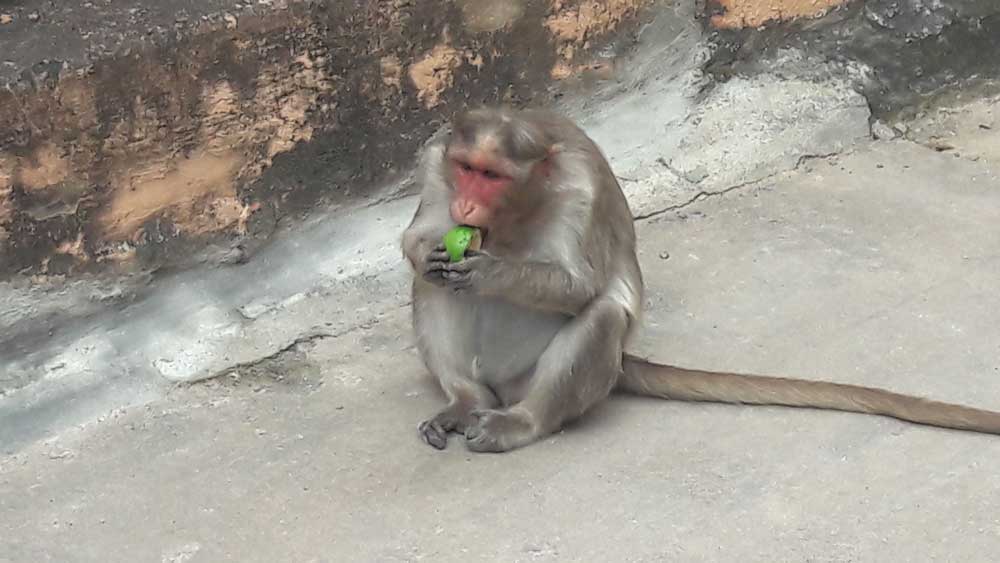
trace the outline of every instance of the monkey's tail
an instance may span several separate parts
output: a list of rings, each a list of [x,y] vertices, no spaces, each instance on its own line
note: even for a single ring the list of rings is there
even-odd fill
[[[887,416],[923,425],[994,434],[1000,434],[1000,413],[909,396],[880,389],[846,384],[741,374],[693,370],[653,363],[626,354],[624,358],[624,373],[618,384],[618,389],[635,394],[674,400],[816,408]]]

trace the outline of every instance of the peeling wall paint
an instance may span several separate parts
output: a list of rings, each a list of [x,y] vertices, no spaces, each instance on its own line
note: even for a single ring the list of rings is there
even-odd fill
[[[711,22],[714,27],[723,29],[732,28],[757,27],[768,23],[792,20],[800,18],[820,18],[833,8],[843,4],[849,0],[715,0],[722,10],[722,14],[716,14],[711,17]]]
[[[223,215],[220,221],[211,221],[213,203],[225,200],[236,201],[235,175],[239,169],[240,159],[235,152],[228,151],[216,155],[206,151],[193,153],[181,159],[152,163],[143,169],[131,169],[112,181],[112,198],[99,216],[104,236],[112,240],[133,239],[144,222],[158,214],[170,219],[178,228],[197,233],[208,231],[230,224]]]
[[[20,192],[22,220],[42,222],[56,217],[77,215],[81,201],[86,204],[88,225],[82,229],[52,237],[50,246],[65,247],[67,235],[76,247],[89,246],[90,254],[104,255],[106,246],[141,241],[144,222],[156,217],[171,221],[173,232],[193,236],[219,232],[235,225],[254,202],[240,200],[237,187],[240,180],[256,177],[273,162],[273,158],[312,138],[314,126],[309,118],[331,108],[320,106],[320,97],[336,94],[336,87],[324,72],[322,56],[314,60],[307,51],[290,56],[288,61],[265,64],[241,91],[229,81],[197,81],[165,66],[147,69],[149,82],[127,93],[127,106],[97,108],[102,81],[70,81],[68,91],[58,85],[54,91],[58,105],[55,113],[43,117],[51,124],[47,131],[31,130],[37,121],[23,124],[33,137],[27,146],[37,145],[23,156],[4,156],[12,164],[1,222],[10,221],[17,203],[11,192]],[[116,253],[111,256],[131,258],[132,253]],[[32,101],[27,94],[21,102],[30,107]],[[59,139],[59,135],[76,133],[73,138]],[[75,256],[86,257],[88,252],[75,252]],[[109,76],[121,67],[107,69]]]
[[[21,159],[17,168],[17,181],[28,191],[40,190],[65,181],[70,176],[70,164],[61,150],[50,142],[41,145],[27,158]]]
[[[641,8],[649,4],[648,0],[609,0],[605,1],[589,0],[578,1],[562,0],[552,0],[550,13],[544,23],[555,39],[559,58],[549,74],[555,79],[561,80],[571,76],[594,68],[592,63],[579,63],[575,61],[577,51],[589,49],[591,39],[613,32],[624,22],[635,17]]]
[[[549,80],[595,69],[589,54],[601,41],[636,23],[639,8],[652,0],[520,0],[504,4],[477,0],[359,1],[275,3],[272,13],[204,20],[166,43],[122,51],[85,68],[50,64],[0,95],[0,279],[16,272],[63,275],[111,265],[157,268],[165,260],[191,259],[191,253],[142,252],[142,248],[177,243],[189,248],[231,244],[249,233],[274,231],[253,227],[336,198],[364,192],[407,165],[423,138],[455,110],[482,103],[525,103],[546,89]],[[59,268],[49,268],[58,254]]]
[[[409,68],[409,77],[417,91],[417,99],[423,103],[425,108],[430,109],[440,104],[442,93],[454,86],[454,75],[462,61],[462,55],[457,49],[446,44],[439,44]]]

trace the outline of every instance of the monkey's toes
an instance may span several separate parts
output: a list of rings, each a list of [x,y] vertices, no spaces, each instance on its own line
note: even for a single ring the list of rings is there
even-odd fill
[[[530,441],[530,426],[518,416],[508,411],[484,410],[486,411],[475,411],[471,414],[477,419],[476,423],[469,426],[465,433],[467,447],[472,451],[481,452],[502,452],[513,448],[526,441]]]
[[[504,451],[497,437],[492,435],[490,431],[478,425],[468,427],[465,434],[468,449],[475,452],[500,452]]]
[[[447,432],[435,419],[422,422],[419,426],[418,430],[422,438],[426,443],[439,450],[446,449],[448,439]]]

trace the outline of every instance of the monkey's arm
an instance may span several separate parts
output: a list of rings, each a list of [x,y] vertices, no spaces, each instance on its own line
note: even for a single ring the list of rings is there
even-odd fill
[[[404,255],[414,269],[422,273],[423,266],[426,261],[428,253],[432,250],[436,243],[432,237],[439,229],[435,226],[439,223],[430,219],[431,213],[422,201],[421,201],[410,224],[404,232],[402,239],[402,249]]]
[[[441,194],[441,187],[432,185],[426,187],[412,221],[405,231],[402,238],[402,247],[404,255],[414,269],[421,275],[425,274],[432,258],[431,254],[438,250],[444,252],[442,241],[444,234],[454,225],[449,215],[447,203]]]
[[[547,262],[507,260],[481,252],[468,252],[465,259],[455,263],[449,263],[447,253],[435,252],[430,255],[425,279],[457,291],[472,291],[480,294],[500,297],[523,306],[571,315],[576,315],[592,301],[599,291],[592,281],[594,276],[575,275],[562,264]]]
[[[402,235],[402,248],[404,255],[414,269],[420,274],[424,273],[428,260],[428,256],[441,242],[443,236],[453,225],[449,212],[450,194],[437,164],[443,157],[444,148],[439,142],[430,145],[422,156],[419,167],[421,187],[420,201],[409,226]]]

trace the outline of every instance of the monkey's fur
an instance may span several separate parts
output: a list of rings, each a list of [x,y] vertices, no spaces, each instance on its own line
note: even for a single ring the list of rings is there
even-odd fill
[[[449,432],[463,433],[472,451],[501,452],[524,446],[559,429],[616,390],[668,399],[808,407],[884,415],[916,423],[988,433],[1000,433],[1000,413],[931,401],[872,388],[824,382],[693,370],[648,362],[623,352],[639,319],[644,283],[637,258],[633,220],[625,197],[600,148],[571,121],[555,114],[538,110],[481,109],[459,115],[448,138],[428,145],[420,161],[421,202],[403,237],[403,252],[415,271],[412,289],[414,326],[418,348],[429,371],[437,377],[449,401],[445,409],[419,425],[420,436],[429,444],[443,450]],[[485,231],[482,249],[452,264],[441,244],[442,236],[458,223],[474,224]]]

